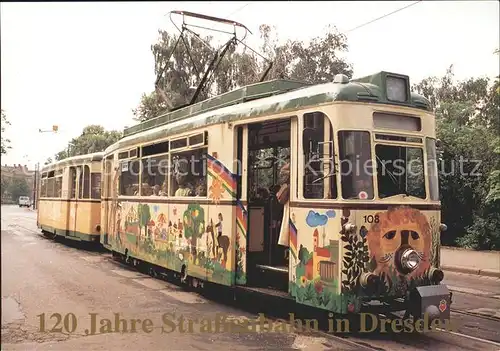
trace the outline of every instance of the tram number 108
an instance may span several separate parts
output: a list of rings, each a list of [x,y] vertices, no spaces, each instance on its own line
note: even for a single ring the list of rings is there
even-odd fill
[[[374,215],[376,216],[371,215],[363,216],[365,224],[366,223],[379,223],[379,215]]]

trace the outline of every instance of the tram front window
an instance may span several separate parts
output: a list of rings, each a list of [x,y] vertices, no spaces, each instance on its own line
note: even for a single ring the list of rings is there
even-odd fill
[[[342,197],[345,199],[359,199],[364,200],[373,199],[373,179],[370,137],[369,132],[361,131],[339,131],[339,152],[341,179]]]
[[[421,148],[386,145],[378,144],[375,149],[377,164],[378,189],[380,198],[403,194],[425,199],[426,195],[425,188],[423,153]]]

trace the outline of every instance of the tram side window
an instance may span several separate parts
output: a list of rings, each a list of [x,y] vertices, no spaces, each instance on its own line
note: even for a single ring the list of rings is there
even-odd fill
[[[112,161],[108,158],[105,162],[105,170],[104,175],[105,179],[104,183],[105,185],[104,192],[104,196],[106,197],[110,197],[113,195],[111,191],[112,181],[113,177],[112,172]]]
[[[137,158],[133,160],[128,160],[120,162],[120,195],[125,196],[139,196],[139,184],[140,162]]]
[[[70,170],[70,198],[72,199],[76,198],[76,193],[77,175],[76,169],[75,167],[71,167]]]
[[[315,199],[332,199],[337,198],[337,188],[334,159],[333,128],[327,116],[322,111],[304,114],[303,146],[304,160],[303,193],[304,198]]]
[[[55,197],[60,198],[62,197],[62,176],[59,176],[55,178],[55,186],[54,184],[55,190]]]
[[[169,168],[169,155],[161,155],[142,159],[142,179],[141,196],[168,196],[168,188],[167,184]]]
[[[338,133],[339,139],[339,153],[341,180],[342,197],[345,199],[373,199],[374,195],[373,188],[373,164],[371,154],[370,133],[362,131],[341,131]]]
[[[46,175],[45,173],[42,177],[40,188],[40,193],[39,197],[46,197],[47,195],[47,180]]]
[[[49,172],[48,176],[47,187],[47,197],[51,198],[55,197],[55,184],[54,171],[50,172]]]
[[[87,165],[86,165],[82,168],[84,169],[83,180],[83,197],[84,199],[88,199],[90,195],[90,167]]]
[[[79,193],[78,198],[83,198],[83,173],[82,166],[78,166],[77,169],[78,170],[77,172],[79,179],[78,184],[79,182]]]
[[[94,199],[100,199],[101,197],[101,174],[99,173],[91,173],[91,198]]]
[[[207,149],[205,148],[200,149],[172,154],[172,160],[173,172],[171,172],[171,178],[170,182],[171,186],[171,193],[174,196],[194,196],[207,197],[207,162],[206,157]]]

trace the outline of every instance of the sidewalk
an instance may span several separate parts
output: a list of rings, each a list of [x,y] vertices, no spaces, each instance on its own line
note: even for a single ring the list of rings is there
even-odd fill
[[[500,251],[476,251],[450,247],[441,247],[441,269],[448,271],[472,274],[496,277],[500,278]]]

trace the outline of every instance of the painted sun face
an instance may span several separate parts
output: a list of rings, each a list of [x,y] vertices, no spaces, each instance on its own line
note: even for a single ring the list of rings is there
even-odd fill
[[[383,213],[378,213],[379,219],[379,223],[374,224],[370,229],[367,236],[370,255],[377,261],[376,273],[383,272],[388,272],[390,266],[396,267],[395,260],[396,251],[402,247],[408,247],[415,250],[419,256],[421,261],[416,270],[408,274],[409,277],[419,275],[429,268],[429,256],[431,241],[430,227],[425,216],[417,210],[409,208],[401,207],[402,208],[393,209]]]

